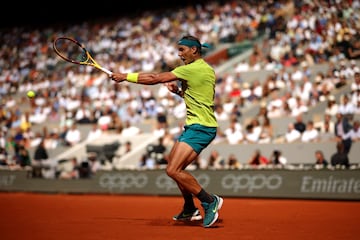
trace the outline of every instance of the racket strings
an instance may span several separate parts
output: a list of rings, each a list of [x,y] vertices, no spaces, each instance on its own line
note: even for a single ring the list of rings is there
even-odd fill
[[[89,58],[87,52],[83,49],[77,46],[73,46],[73,48],[69,49],[68,53],[68,58],[77,62],[88,62],[89,60]]]
[[[87,51],[78,45],[71,41],[61,40],[60,40],[56,42],[56,48],[62,57],[66,58],[71,61],[73,62],[82,63],[91,63],[91,59],[90,59],[88,54]]]

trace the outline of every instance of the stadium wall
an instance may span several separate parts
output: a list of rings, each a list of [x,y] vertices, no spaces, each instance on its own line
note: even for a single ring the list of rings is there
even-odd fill
[[[336,141],[330,141],[328,142],[313,142],[307,143],[301,142],[272,144],[237,144],[233,145],[225,143],[212,144],[202,152],[202,156],[207,160],[212,150],[217,150],[221,156],[227,159],[230,154],[235,154],[238,160],[242,164],[247,164],[250,158],[252,157],[256,150],[261,150],[262,155],[266,156],[267,158],[271,157],[274,150],[278,150],[281,151],[283,156],[286,157],[288,165],[295,164],[315,164],[315,152],[320,149],[324,154],[325,157],[330,163],[332,154],[336,153]],[[348,155],[350,164],[360,164],[360,142],[353,142],[349,155]]]
[[[210,191],[226,197],[280,198],[295,199],[316,199],[339,200],[360,200],[360,169],[355,169],[345,170],[341,169],[331,170],[327,169],[319,170],[307,170],[265,169],[261,170],[247,169],[245,170],[193,170],[192,172],[203,187]],[[29,178],[28,171],[16,171],[0,170],[0,191],[6,192],[27,192],[50,193],[89,194],[124,194],[159,195],[179,195],[179,191],[174,181],[167,176],[164,170],[152,170],[146,171],[142,170],[99,171],[93,178],[72,180],[46,179]]]

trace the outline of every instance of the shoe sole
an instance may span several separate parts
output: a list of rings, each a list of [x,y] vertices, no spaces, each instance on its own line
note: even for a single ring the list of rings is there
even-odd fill
[[[207,225],[203,226],[206,228],[208,228],[212,226],[217,220],[219,215],[218,212],[221,208],[223,204],[223,198],[222,198],[218,196],[214,196],[217,198],[218,202],[218,206],[217,211],[212,222]]]
[[[202,220],[202,216],[200,215],[196,216],[192,216],[191,218],[183,219],[178,219],[174,217],[173,220],[178,221],[186,221],[184,222],[189,221],[197,221]]]
[[[202,220],[202,217],[198,209],[197,212],[199,214],[195,215],[190,216],[192,217],[184,218],[180,219],[176,218],[176,216],[173,217],[173,220],[178,221],[197,221]]]
[[[196,216],[192,216],[190,220],[191,221],[197,221],[202,220],[202,216],[200,215]]]

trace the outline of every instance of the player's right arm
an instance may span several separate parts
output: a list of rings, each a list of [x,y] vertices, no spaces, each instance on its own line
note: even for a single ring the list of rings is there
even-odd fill
[[[119,82],[126,81],[135,83],[140,84],[149,85],[153,85],[161,83],[165,83],[177,80],[177,78],[175,74],[171,72],[164,72],[160,73],[113,73],[110,78],[116,82]]]

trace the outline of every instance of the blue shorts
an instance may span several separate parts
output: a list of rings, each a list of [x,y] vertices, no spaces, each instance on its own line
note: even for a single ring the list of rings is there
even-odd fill
[[[177,140],[180,142],[184,142],[188,144],[193,148],[196,153],[200,154],[202,150],[206,148],[212,141],[216,136],[217,132],[217,128],[215,127],[208,127],[198,124],[194,124],[190,125],[186,125],[184,126],[184,130]]]

